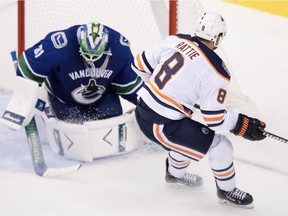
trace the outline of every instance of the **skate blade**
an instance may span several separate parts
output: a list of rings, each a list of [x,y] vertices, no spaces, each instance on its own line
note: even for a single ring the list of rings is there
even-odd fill
[[[227,200],[220,199],[219,198],[218,203],[222,205],[231,206],[239,208],[251,209],[255,207],[254,206],[253,203],[246,205],[238,205],[231,202]]]
[[[167,183],[166,181],[165,187],[169,189],[185,190],[199,190],[203,189],[203,185],[197,186],[189,186],[178,183]]]

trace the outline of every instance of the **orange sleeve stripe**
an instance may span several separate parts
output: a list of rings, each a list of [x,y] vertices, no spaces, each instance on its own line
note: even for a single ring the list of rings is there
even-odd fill
[[[206,118],[208,117],[203,117],[205,121],[210,122],[217,121],[221,121],[224,117],[224,115],[217,117]]]
[[[138,65],[140,70],[144,71],[144,69],[143,65],[141,61],[140,54],[137,54],[136,57],[137,65]]]

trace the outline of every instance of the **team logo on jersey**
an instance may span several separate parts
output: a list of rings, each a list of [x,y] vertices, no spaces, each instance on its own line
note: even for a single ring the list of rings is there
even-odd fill
[[[130,43],[129,40],[122,35],[120,35],[120,44],[122,44],[124,46],[130,47]]]
[[[101,98],[106,89],[104,86],[98,85],[97,84],[95,79],[90,79],[88,84],[87,86],[83,85],[82,85],[74,90],[71,94],[75,101],[81,104],[85,104],[86,105],[91,104],[95,102]]]
[[[57,32],[51,35],[51,39],[53,44],[56,49],[59,49],[66,46],[68,42],[68,41],[64,32]]]

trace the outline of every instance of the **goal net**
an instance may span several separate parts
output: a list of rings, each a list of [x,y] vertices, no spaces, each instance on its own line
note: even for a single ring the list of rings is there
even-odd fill
[[[151,48],[162,41],[165,37],[169,35],[169,29],[173,28],[172,22],[176,22],[176,32],[183,33],[193,34],[195,21],[204,10],[200,0],[178,0],[175,12],[169,9],[170,0],[84,0],[37,0],[25,0],[25,30],[25,34],[18,33],[25,38],[25,47],[29,47],[39,41],[50,31],[61,30],[76,24],[83,24],[93,21],[97,21],[113,28],[123,34],[130,42],[133,55],[143,50]],[[255,107],[247,96],[243,95],[234,75],[224,51],[221,47],[218,50],[219,54],[223,59],[232,73],[231,86],[227,100],[227,105],[229,109],[248,112],[256,111]]]

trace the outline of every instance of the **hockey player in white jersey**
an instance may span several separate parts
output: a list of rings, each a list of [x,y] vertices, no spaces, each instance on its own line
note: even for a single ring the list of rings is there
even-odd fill
[[[247,208],[253,208],[253,196],[237,188],[235,178],[235,171],[233,163],[233,147],[230,141],[223,135],[214,133],[226,131],[253,141],[261,140],[265,138],[261,130],[265,128],[265,123],[259,120],[240,113],[228,112],[224,103],[230,80],[230,74],[224,62],[214,51],[226,34],[226,24],[222,16],[213,12],[205,12],[196,23],[195,35],[180,34],[169,36],[159,45],[152,49],[144,51],[136,56],[133,65],[133,70],[145,80],[145,84],[138,92],[139,99],[137,105],[136,118],[142,132],[151,140],[162,145],[169,153],[166,163],[166,182],[173,184],[179,184],[191,187],[201,187],[203,183],[202,177],[185,172],[191,160],[199,161],[207,154],[212,172],[215,178],[217,193],[220,203]],[[200,110],[206,125],[191,119],[196,103],[200,105]]]

